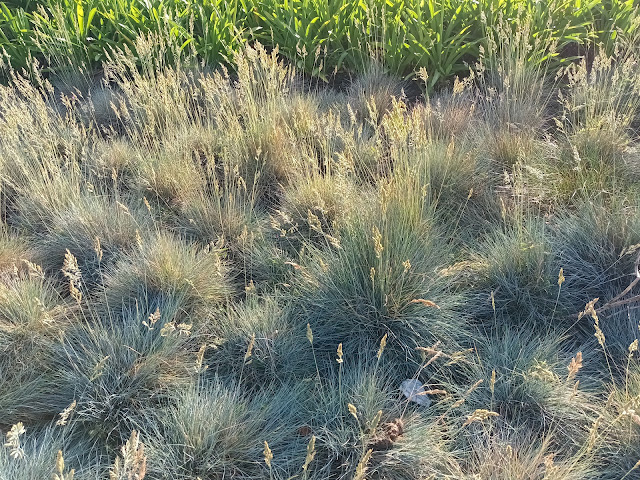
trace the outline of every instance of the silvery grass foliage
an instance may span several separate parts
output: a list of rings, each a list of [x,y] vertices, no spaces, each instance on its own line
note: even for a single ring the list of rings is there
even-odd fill
[[[236,55],[237,72],[211,71],[153,32],[108,55],[103,88],[107,103],[83,92],[62,92],[40,76],[29,81],[14,71],[10,85],[0,86],[0,204],[3,224],[0,239],[0,478],[108,478],[373,479],[634,478],[638,470],[638,234],[637,184],[633,175],[638,92],[631,76],[638,55],[631,50],[613,63],[606,46],[590,61],[569,66],[560,77],[550,76],[550,51],[561,39],[537,40],[536,50],[527,50],[526,29],[507,46],[485,45],[483,61],[469,77],[426,99],[408,98],[403,82],[379,64],[341,90],[325,90],[301,77],[272,50],[257,45]],[[400,386],[417,384],[425,401],[409,401]]]

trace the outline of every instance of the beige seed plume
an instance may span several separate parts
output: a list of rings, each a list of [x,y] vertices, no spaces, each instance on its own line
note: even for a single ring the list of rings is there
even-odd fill
[[[605,348],[605,338],[604,334],[601,329],[599,323],[599,318],[597,312],[594,305],[598,302],[599,298],[595,298],[586,304],[585,309],[579,314],[578,319],[580,319],[587,315],[591,316],[594,321],[594,326],[595,332],[594,336],[597,338],[598,342],[602,348]]]
[[[17,422],[19,423],[14,424],[6,435],[6,442],[4,446],[9,449],[10,456],[15,459],[22,459],[26,456],[21,444],[20,436],[26,433],[26,430],[22,422]]]
[[[351,415],[357,420],[358,420],[357,412],[357,408],[353,405],[354,404],[348,403],[348,409]]]
[[[153,330],[155,325],[160,319],[161,317],[161,313],[158,307],[157,307],[154,313],[150,314],[148,318],[148,321],[143,321],[142,324],[146,326],[149,330]]]
[[[118,208],[126,214],[129,215],[131,215],[128,207],[122,203],[118,201],[116,201],[116,204]]]
[[[59,414],[60,418],[56,423],[56,425],[61,426],[67,425],[66,424],[71,414],[74,410],[76,406],[76,401],[75,399],[72,403]]]
[[[404,270],[405,273],[409,271],[411,268],[411,263],[409,259],[407,259],[407,260],[403,262],[403,266]]]
[[[364,480],[366,477],[367,465],[371,458],[373,450],[369,449],[364,455],[358,464],[356,468],[355,477],[354,475],[354,480]]]
[[[597,313],[595,309],[595,305],[599,300],[599,298],[594,298],[589,302],[585,305],[585,309],[578,315],[578,319],[580,319],[587,315],[589,315],[595,320],[598,318]]]
[[[462,426],[465,427],[469,425],[474,422],[478,421],[482,422],[492,417],[498,417],[499,415],[498,413],[484,409],[476,409],[472,414],[467,417],[467,419]]]
[[[125,445],[121,447],[121,454],[116,459],[109,473],[110,480],[119,480],[123,479],[140,480],[144,479],[146,472],[146,464],[147,458],[144,452],[144,445],[140,440],[138,432],[134,430],[131,434],[130,438],[126,441]]]
[[[173,333],[176,329],[176,327],[175,322],[166,322],[161,329],[160,332],[161,337],[166,337]]]
[[[307,471],[308,467],[311,463],[316,455],[315,446],[316,437],[312,436],[309,442],[307,447],[307,451],[305,461],[303,467],[303,471]]]
[[[79,304],[81,303],[82,299],[82,292],[76,287],[72,281],[70,281],[69,286],[69,292],[71,297]]]
[[[555,453],[550,453],[544,457],[543,462],[545,466],[547,473],[553,471],[554,469],[554,463]]]
[[[313,345],[313,333],[309,323],[307,323],[306,337],[311,345]]]
[[[32,277],[40,278],[44,279],[44,274],[41,266],[34,263],[26,259],[22,259],[22,261],[26,266],[27,267],[29,276]]]
[[[56,470],[61,476],[64,470],[64,460],[63,455],[61,450],[59,450],[57,455],[56,464]]]
[[[419,351],[423,352],[426,354],[431,356],[444,353],[442,351],[438,349],[439,345],[442,342],[438,341],[431,347],[416,347],[416,350]]]
[[[59,450],[57,455],[56,462],[56,473],[54,476],[54,480],[63,479],[64,477],[64,465],[65,467],[63,455],[61,450]]]
[[[76,470],[72,469],[65,474],[64,472],[65,466],[63,454],[61,450],[59,450],[57,455],[55,472],[53,476],[53,480],[74,480],[75,471]]]
[[[96,252],[96,256],[98,260],[98,262],[101,262],[103,258],[103,250],[102,250],[100,238],[97,235],[94,239],[94,251]]]
[[[193,325],[191,324],[183,323],[179,323],[176,327],[178,331],[180,336],[190,336]]]
[[[573,398],[574,397],[578,394],[579,382],[580,381],[576,381],[573,387],[572,394]]]
[[[264,441],[264,451],[263,449],[264,460],[267,466],[271,469],[272,465],[271,463],[274,457],[272,452],[269,446],[267,441]]]
[[[597,339],[600,346],[604,348],[605,346],[605,342],[606,340],[604,335],[598,324],[595,324],[595,328],[596,332],[594,335]]]

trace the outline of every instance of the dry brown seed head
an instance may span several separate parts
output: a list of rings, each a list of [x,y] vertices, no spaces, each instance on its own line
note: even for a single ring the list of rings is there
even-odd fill
[[[411,300],[410,304],[420,304],[427,307],[433,307],[437,309],[441,308],[434,302],[430,300],[424,299],[414,299],[412,300]]]
[[[252,352],[254,347],[255,339],[255,332],[251,337],[245,354],[244,357],[244,362],[248,362],[246,361],[252,356]]]
[[[196,373],[201,373],[208,369],[208,365],[203,366],[205,351],[206,353],[207,346],[206,344],[202,344],[197,354],[196,358],[196,362],[195,369]]]
[[[98,260],[98,262],[101,262],[103,257],[103,251],[101,247],[101,244],[100,239],[97,235],[94,240],[94,251],[96,252],[96,256]]]
[[[380,342],[379,347],[377,354],[377,358],[378,360],[380,359],[385,348],[386,347],[388,334],[385,333]]]
[[[66,250],[62,270],[65,277],[69,279],[72,283],[76,283],[80,281],[81,277],[81,273],[78,264],[77,259],[67,248]]]
[[[578,352],[575,357],[572,358],[568,367],[567,367],[569,372],[566,380],[572,380],[583,366],[582,359],[582,353]]]
[[[419,395],[445,395],[447,394],[446,390],[438,389],[432,389],[430,390],[425,390],[425,391],[418,394]]]
[[[373,231],[374,251],[377,258],[380,258],[381,254],[384,249],[384,248],[381,242],[382,238],[382,236],[377,226],[374,226],[372,231]]]

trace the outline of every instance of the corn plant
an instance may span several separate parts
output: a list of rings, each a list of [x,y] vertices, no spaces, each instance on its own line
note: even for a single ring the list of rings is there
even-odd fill
[[[30,35],[30,26],[28,14],[23,9],[12,9],[4,3],[0,3],[0,49],[2,49],[13,67],[19,69],[27,69],[30,65],[31,54],[33,49],[31,44]]]
[[[478,40],[471,37],[472,28],[471,17],[471,2],[452,2],[448,0],[410,0],[394,3],[387,2],[389,7],[385,13],[386,21],[384,33],[383,46],[385,60],[392,70],[403,75],[411,74],[420,68],[425,68],[430,76],[428,86],[433,87],[439,81],[461,73],[469,68],[462,61],[468,56],[473,57],[477,55],[477,46]]]
[[[209,0],[201,4],[195,3],[190,4],[180,16],[181,20],[186,18],[192,23],[193,27],[188,33],[188,40],[199,56],[207,63],[213,65],[221,64],[232,65],[234,55],[246,40],[247,36],[252,30],[246,26],[246,7],[243,1],[235,0]]]
[[[278,45],[283,53],[294,61],[297,67],[309,73],[322,76],[324,69],[339,69],[345,64],[352,68],[362,66],[367,54],[362,51],[366,49],[363,36],[366,29],[368,8],[366,4],[358,0],[331,0],[327,1],[311,0],[286,0],[284,1],[257,2],[251,8],[250,22],[258,28],[256,38],[266,44]]]

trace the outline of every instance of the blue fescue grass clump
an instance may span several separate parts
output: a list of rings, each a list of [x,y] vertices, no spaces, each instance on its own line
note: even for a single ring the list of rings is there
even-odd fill
[[[583,379],[582,375],[570,374],[567,368],[571,361],[571,353],[563,350],[561,338],[554,334],[548,334],[544,340],[533,341],[536,333],[507,326],[479,340],[477,344],[477,354],[484,362],[473,366],[471,378],[483,379],[483,383],[470,395],[463,409],[470,412],[484,405],[501,415],[496,421],[514,429],[525,429],[540,438],[552,432],[556,438],[564,438],[578,446],[583,441],[589,426],[596,418],[590,403],[592,399],[583,391],[574,391],[575,382]]]
[[[159,432],[148,444],[150,475],[160,477],[168,474],[173,478],[213,477],[227,475],[242,478],[258,478],[269,475],[269,468],[264,462],[264,442],[267,441],[274,456],[271,472],[280,478],[293,473],[296,466],[294,462],[303,455],[305,446],[298,433],[300,409],[300,391],[285,385],[278,389],[251,396],[244,395],[239,387],[214,378],[209,384],[193,386],[173,395],[172,405],[165,408],[157,425]]]
[[[316,372],[312,349],[305,338],[305,331],[292,321],[291,309],[286,305],[282,294],[260,298],[254,293],[249,294],[243,304],[229,305],[225,311],[219,312],[206,326],[203,332],[210,338],[207,349],[204,354],[205,364],[210,373],[233,379],[246,389],[254,390],[263,388],[266,379],[278,378],[281,382],[288,382],[307,377]]]
[[[120,316],[87,321],[67,330],[59,345],[51,352],[47,364],[46,374],[50,384],[50,391],[45,394],[53,416],[75,403],[73,413],[77,428],[81,428],[86,436],[115,448],[127,439],[133,430],[145,430],[155,422],[155,406],[174,389],[187,383],[195,371],[197,346],[192,344],[187,324],[180,323],[176,306],[164,305],[163,311],[154,318],[143,317],[138,313],[126,313]]]
[[[527,222],[498,228],[479,243],[475,260],[470,268],[474,269],[477,293],[474,293],[471,308],[476,317],[489,327],[500,323],[505,319],[509,323],[549,331],[563,320],[563,312],[559,312],[557,320],[554,320],[554,312],[557,308],[557,272],[553,272],[549,252],[549,238],[546,225],[534,218]]]
[[[161,233],[145,240],[141,239],[139,245],[126,256],[122,257],[105,275],[103,296],[105,310],[109,312],[118,312],[135,309],[140,299],[144,298],[150,314],[164,302],[168,301],[177,302],[180,310],[187,314],[223,302],[232,291],[232,286],[227,278],[225,265],[220,250],[214,246],[200,247],[186,244],[171,234]]]
[[[84,480],[96,480],[103,477],[107,466],[99,462],[87,468],[82,464],[92,457],[86,453],[92,448],[91,442],[80,442],[74,437],[72,425],[60,426],[52,424],[39,429],[32,430],[23,427],[24,432],[19,435],[19,447],[5,448],[0,452],[0,479],[20,479],[47,478],[54,474],[63,473],[68,476],[72,470],[76,471],[72,478],[78,478]]]
[[[376,352],[355,352],[345,351],[345,359],[349,355],[358,357],[343,365],[336,363],[333,372],[338,374],[317,383],[304,406],[304,417],[308,423],[306,431],[315,437],[318,461],[314,469],[315,479],[332,474],[349,477],[357,473],[364,454],[371,450],[369,469],[381,478],[408,478],[442,472],[452,475],[458,472],[455,460],[455,448],[447,438],[447,429],[435,419],[435,410],[416,409],[403,398],[392,380],[394,372],[377,364]],[[426,450],[432,452],[427,458],[422,453]]]
[[[378,205],[356,217],[339,234],[339,248],[331,252],[317,252],[308,264],[302,266],[299,276],[300,307],[296,308],[300,324],[309,323],[317,340],[314,346],[325,361],[332,358],[338,344],[343,344],[345,350],[355,352],[374,348],[384,336],[388,335],[388,355],[397,363],[399,376],[411,374],[419,362],[416,347],[430,346],[439,341],[453,350],[465,338],[464,315],[461,302],[438,271],[446,262],[447,252],[431,213],[421,200],[414,202],[410,195],[418,192],[402,190],[416,186],[411,183],[403,183],[384,185]]]

